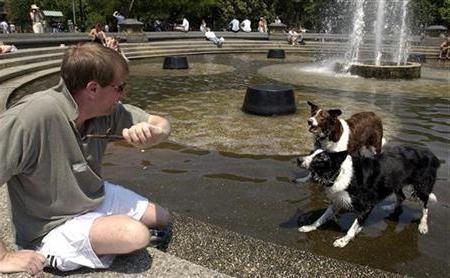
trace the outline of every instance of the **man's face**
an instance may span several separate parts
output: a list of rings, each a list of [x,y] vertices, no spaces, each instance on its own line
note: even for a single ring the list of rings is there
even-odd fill
[[[115,76],[114,80],[108,85],[104,87],[99,86],[99,92],[98,96],[96,100],[96,107],[98,108],[98,112],[99,116],[106,115],[110,115],[114,110],[119,101],[123,100],[126,94],[125,87],[125,83],[127,76],[123,69],[118,66]]]

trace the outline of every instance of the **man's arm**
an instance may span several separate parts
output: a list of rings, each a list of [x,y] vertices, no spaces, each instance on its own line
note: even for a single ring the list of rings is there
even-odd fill
[[[30,250],[8,251],[4,243],[0,239],[0,273],[26,272],[31,275],[35,275],[41,272],[45,265],[46,260],[44,256],[34,251]]]
[[[128,128],[123,129],[122,134],[127,142],[136,146],[142,147],[146,147],[157,144],[163,141],[170,135],[171,129],[170,123],[164,118],[159,116],[151,115],[147,118],[147,122],[138,123]]]

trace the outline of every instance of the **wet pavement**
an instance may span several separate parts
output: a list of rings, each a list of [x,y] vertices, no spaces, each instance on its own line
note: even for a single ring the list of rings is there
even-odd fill
[[[444,277],[449,269],[450,256],[448,235],[450,230],[449,146],[450,122],[450,82],[448,67],[440,65],[424,66],[423,79],[412,81],[389,81],[383,82],[307,72],[301,70],[311,65],[303,58],[290,57],[285,61],[268,60],[262,55],[212,55],[188,57],[192,63],[190,70],[173,74],[162,70],[162,59],[134,62],[131,67],[127,102],[141,106],[150,112],[168,117],[172,123],[174,131],[169,142],[144,151],[134,149],[120,143],[112,143],[105,158],[103,175],[111,181],[128,185],[135,190],[175,212],[252,238],[298,250],[384,270],[419,277]],[[296,231],[300,223],[309,223],[318,217],[327,206],[327,199],[315,183],[293,184],[290,178],[305,174],[292,163],[296,156],[309,150],[312,145],[306,127],[307,99],[326,106],[343,108],[344,117],[360,111],[374,111],[382,117],[388,142],[414,144],[429,147],[442,162],[435,188],[438,204],[430,204],[429,235],[419,235],[417,227],[421,212],[419,203],[411,200],[404,203],[402,213],[394,218],[380,206],[394,202],[394,198],[389,198],[376,208],[369,218],[366,227],[348,246],[342,249],[334,248],[331,243],[348,229],[354,216],[349,213],[341,215],[336,223],[331,221],[315,232],[303,234]],[[240,109],[248,85],[279,82],[294,86],[299,110],[293,115],[278,117],[260,117],[244,114]],[[56,81],[56,77],[30,84],[27,90],[35,89]],[[179,256],[191,257],[176,249],[170,249]]]

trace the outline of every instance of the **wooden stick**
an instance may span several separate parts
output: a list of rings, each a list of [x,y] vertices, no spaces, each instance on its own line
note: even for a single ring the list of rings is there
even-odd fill
[[[121,135],[107,134],[89,134],[85,136],[87,137],[86,138],[100,139],[111,140],[122,140],[125,138]]]

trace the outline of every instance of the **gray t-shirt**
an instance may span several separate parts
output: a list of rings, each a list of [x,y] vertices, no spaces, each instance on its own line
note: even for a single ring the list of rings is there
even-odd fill
[[[83,134],[79,134],[74,122],[78,115],[78,106],[62,82],[56,87],[24,97],[7,110],[0,114],[0,185],[7,183],[11,202],[12,219],[16,229],[16,243],[25,248],[34,247],[49,231],[73,217],[93,209],[100,205],[104,196],[104,188],[101,173],[101,162],[107,144],[106,140],[83,138],[90,133],[105,133],[109,128],[113,134],[121,134],[122,129],[139,122],[147,121],[149,115],[139,108],[129,105],[118,104],[112,115],[90,119],[85,123]]]

